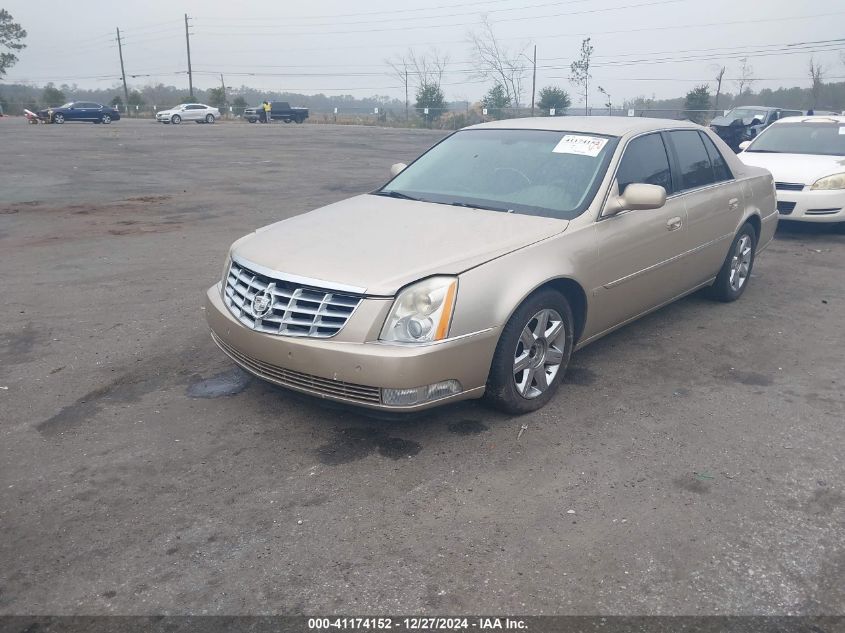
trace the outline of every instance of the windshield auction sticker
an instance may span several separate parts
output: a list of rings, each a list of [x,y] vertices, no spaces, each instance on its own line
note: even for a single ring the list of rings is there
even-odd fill
[[[607,138],[578,135],[565,135],[555,147],[552,151],[555,153],[561,153],[581,155],[595,157],[599,154],[606,144],[608,140]]]

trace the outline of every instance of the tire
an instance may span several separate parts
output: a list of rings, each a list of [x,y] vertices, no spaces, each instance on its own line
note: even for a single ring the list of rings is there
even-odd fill
[[[170,122],[177,125],[181,123],[182,119],[180,115],[173,115],[171,118]]]
[[[256,123],[257,121],[257,119],[255,118],[247,118],[247,121],[252,124]]]
[[[300,118],[296,118],[295,121],[298,124],[300,124],[304,122],[304,119]]]
[[[100,120],[101,124],[110,124],[112,121],[111,115],[107,114],[103,114]]]
[[[285,124],[289,124],[291,121],[291,119],[285,118],[287,119],[283,119],[283,121]]]
[[[708,290],[708,294],[712,299],[724,302],[731,302],[736,300],[743,294],[749,283],[756,253],[757,235],[751,224],[745,223],[737,233],[731,245],[725,260],[713,284]]]
[[[520,415],[534,411],[545,405],[554,395],[561,382],[569,362],[573,346],[573,319],[570,305],[563,295],[553,289],[545,289],[532,294],[519,306],[503,329],[493,357],[485,391],[485,400],[494,407],[506,413]],[[517,372],[519,366],[526,367]],[[547,326],[542,325],[544,318]]]
[[[59,113],[55,113],[54,115],[53,113],[52,119],[53,123],[58,124],[62,124],[65,122],[65,118],[63,114]]]
[[[214,115],[210,113],[206,115],[205,119],[205,123],[209,124],[213,124],[215,122],[215,118]]]

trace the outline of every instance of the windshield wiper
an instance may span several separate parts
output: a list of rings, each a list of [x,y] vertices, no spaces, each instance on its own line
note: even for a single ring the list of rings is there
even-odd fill
[[[398,191],[385,191],[381,190],[379,191],[372,192],[372,195],[376,195],[394,198],[398,199],[402,199],[416,201],[421,201],[421,199],[402,193]]]
[[[514,210],[485,205],[473,204],[462,202],[453,202],[448,204],[452,206],[456,206],[466,208],[488,210],[506,213],[510,213]]]
[[[783,153],[776,150],[758,149],[747,149],[746,152],[755,153]]]

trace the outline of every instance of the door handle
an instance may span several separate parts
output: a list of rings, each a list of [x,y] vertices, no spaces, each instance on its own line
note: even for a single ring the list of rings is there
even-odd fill
[[[737,198],[733,198],[729,200],[729,209],[732,211],[737,210],[739,206],[739,201]]]
[[[670,218],[667,222],[667,228],[670,232],[681,228],[682,224],[682,218],[677,216]]]

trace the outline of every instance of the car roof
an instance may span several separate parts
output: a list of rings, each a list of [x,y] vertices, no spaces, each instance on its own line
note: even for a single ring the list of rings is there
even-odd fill
[[[834,124],[845,124],[845,116],[837,115],[807,115],[803,116],[797,116],[785,117],[776,122],[776,124],[785,123],[822,123],[826,122]]]
[[[560,117],[541,117],[509,119],[488,122],[471,126],[465,129],[526,129],[556,131],[565,131],[600,134],[612,136],[620,136],[664,129],[704,129],[698,125],[689,121],[680,121],[668,119],[633,117],[593,116],[564,116]]]
[[[730,109],[733,110],[739,109],[748,110],[771,111],[777,110],[789,109],[791,108],[780,108],[765,106],[761,106],[751,105],[749,106],[735,106]]]

